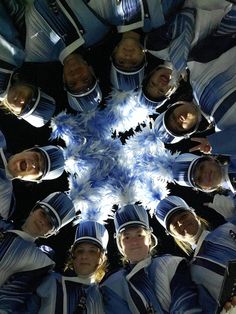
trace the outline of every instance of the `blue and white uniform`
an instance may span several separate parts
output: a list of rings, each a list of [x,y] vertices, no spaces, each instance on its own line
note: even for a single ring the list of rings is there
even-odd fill
[[[219,27],[221,21],[231,8],[230,4],[226,2],[225,7],[213,10],[210,11],[192,7],[183,9],[174,17],[170,23],[166,25],[161,29],[148,34],[146,42],[146,48],[150,53],[159,58],[171,62],[175,71],[180,74],[184,72],[187,67],[187,62],[190,50],[200,41],[206,37]]]
[[[183,258],[169,255],[165,255],[155,258],[150,257],[138,263],[129,271],[123,269],[113,274],[102,283],[101,288],[103,294],[104,300],[105,313],[118,314],[131,314],[148,313],[148,309],[154,311],[149,313],[203,313],[198,301],[198,293],[191,280],[189,270]]]
[[[191,266],[190,266],[192,278],[196,283],[204,286],[209,292],[215,300],[218,300],[222,285],[224,277],[224,273],[227,266],[228,261],[236,259],[236,244],[235,239],[231,238],[230,231],[236,232],[236,223],[235,218],[232,222],[228,222],[220,226],[211,232],[207,231],[203,231],[198,241],[197,246],[195,249],[194,256],[191,262]]]
[[[4,6],[2,2],[0,4],[0,23],[1,27],[0,32],[0,49],[1,51],[0,60],[6,62],[14,67],[20,67],[22,64],[24,60],[24,49],[19,39],[19,35],[12,22],[10,17],[6,11]],[[0,64],[0,69],[1,67],[1,62]]]
[[[121,0],[123,1],[111,0],[110,1],[102,0],[98,1],[94,0],[90,0],[88,5],[95,10],[106,20],[111,24],[117,26],[118,32],[124,32],[134,30],[141,27],[144,32],[148,32],[165,24],[168,18],[180,8],[184,4],[184,0],[175,0],[177,1],[169,0],[162,1],[160,0]]]
[[[63,314],[73,314],[77,308],[80,303],[81,307],[84,303],[84,312],[82,311],[79,313],[94,314],[100,314],[104,313],[103,307],[102,298],[97,285],[93,282],[91,278],[83,278],[75,275],[73,276],[63,276],[58,273],[50,273],[45,279],[42,283],[37,289],[37,296],[34,298],[40,298],[40,309],[36,309],[34,306],[39,303],[35,302],[31,303],[35,305],[31,306],[31,313],[48,314],[60,313]],[[50,295],[48,292],[50,289]]]
[[[1,1],[0,6],[0,23],[1,27],[0,32],[0,49],[1,53],[0,58],[0,101],[3,100],[7,92],[6,92],[10,84],[10,80],[15,68],[20,67],[24,60],[25,56],[23,47],[19,39],[19,35],[14,27],[10,17],[6,11],[4,6]]]
[[[234,145],[235,141],[236,133],[236,125],[231,127],[230,127],[220,131],[221,132],[216,132],[208,136],[207,135],[207,139],[212,148],[211,154],[215,154],[232,155],[236,155],[236,145]]]
[[[110,27],[97,15],[92,11],[84,1],[68,0],[70,1],[60,0],[56,0],[58,9],[56,14],[49,6],[47,0],[35,0],[29,6],[28,10],[26,10],[26,61],[37,62],[43,62],[60,60],[61,62],[71,53],[81,46],[88,47],[92,46],[102,40],[110,30]]]
[[[21,311],[19,310],[24,308],[26,301],[43,278],[53,266],[54,262],[34,244],[35,239],[25,232],[20,230],[8,230],[4,232],[1,232],[0,247],[0,311],[2,314],[1,310],[5,313],[17,313]]]
[[[211,118],[215,123],[216,127],[216,131],[224,130],[235,125],[236,119],[236,88],[235,84],[236,76],[236,67],[235,63],[236,51],[236,47],[233,47],[218,58],[207,63],[192,62],[188,62],[188,66],[190,70],[190,80],[194,93],[194,97],[203,112]]]
[[[236,220],[234,216],[232,220],[220,226],[211,232],[204,230],[199,224],[199,229],[195,236],[198,237],[197,243],[192,244],[192,249],[195,250],[194,255],[190,263],[191,276],[193,280],[198,286],[207,289],[213,299],[212,307],[209,307],[207,313],[215,313],[218,306],[218,302],[226,268],[229,261],[231,260],[235,260],[236,256],[236,240],[235,236],[236,228]],[[197,219],[198,219],[193,209],[181,198],[177,196],[171,195],[166,198],[161,200],[155,211],[155,215],[159,223],[170,233],[169,227],[172,222],[171,217],[179,213],[188,212]],[[187,226],[182,218],[177,217],[176,224],[181,222],[182,227]],[[207,300],[205,300],[206,305],[208,308]]]

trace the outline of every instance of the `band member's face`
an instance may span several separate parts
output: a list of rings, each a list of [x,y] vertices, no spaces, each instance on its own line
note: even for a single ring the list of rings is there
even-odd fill
[[[195,105],[191,102],[183,102],[183,103],[176,107],[173,111],[169,116],[167,121],[166,122],[167,126],[170,130],[171,131],[177,134],[187,134],[189,130],[191,130],[198,123],[199,119],[200,112]]]
[[[171,69],[167,68],[157,68],[151,75],[147,83],[146,89],[148,94],[149,95],[153,98],[156,99],[163,96],[166,96],[171,89],[171,86],[169,85],[171,77],[172,71]]]
[[[140,65],[141,65],[144,59],[144,54],[143,49],[138,41],[132,38],[123,38],[116,47],[113,53],[113,57],[118,68],[119,68],[125,71],[126,70],[130,70],[134,69]]]
[[[49,215],[46,212],[43,208],[39,207],[32,209],[24,224],[24,229],[30,234],[35,237],[41,237],[49,234],[53,231],[54,227]]]
[[[101,251],[98,246],[88,242],[87,244],[86,242],[78,245],[75,249],[73,253],[73,267],[76,273],[80,275],[84,275],[86,276],[94,273],[99,265],[100,261],[101,261],[100,256],[101,258]]]
[[[121,233],[120,240],[121,247],[124,253],[124,254],[131,263],[136,263],[148,257],[150,250],[151,241],[151,237],[149,233],[144,229],[141,227],[131,227],[126,229]]]
[[[66,85],[71,91],[79,93],[84,92],[88,91],[86,90],[91,86],[93,79],[94,75],[93,77],[92,71],[90,67],[87,63],[80,55],[76,54],[71,54],[65,59],[64,64],[64,72],[63,77],[64,75],[64,81]]]
[[[190,211],[185,210],[187,211],[180,212],[172,215],[170,219],[170,221],[168,221],[170,233],[179,240],[187,242],[192,240],[197,234],[200,227],[200,225],[199,221],[195,215]]]
[[[36,180],[42,177],[43,172],[45,167],[45,162],[43,157],[41,153],[37,151],[28,151],[26,150],[12,156],[10,158],[8,162],[8,169],[10,173],[14,178],[18,178],[24,180]]]
[[[16,115],[20,114],[27,104],[31,102],[33,95],[33,88],[28,85],[17,83],[10,87],[7,96],[7,106],[10,111]]]
[[[216,189],[220,186],[222,179],[222,170],[220,165],[215,159],[211,158],[209,158],[209,159],[201,161],[199,161],[196,165],[193,170],[193,179],[196,185],[202,189],[208,191],[206,190]]]

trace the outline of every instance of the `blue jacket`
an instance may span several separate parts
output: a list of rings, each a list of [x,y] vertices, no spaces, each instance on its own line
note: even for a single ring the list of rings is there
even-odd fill
[[[1,24],[0,33],[0,52],[1,50],[0,60],[1,60],[10,64],[14,66],[14,67],[18,67],[21,66],[24,60],[25,55],[24,53],[24,49],[19,39],[19,35],[17,31],[14,26],[10,17],[6,11],[4,6],[2,2],[0,4],[0,26]]]
[[[223,282],[224,274],[228,261],[236,259],[236,244],[235,240],[231,237],[230,230],[236,232],[236,223],[235,219],[230,222],[225,223],[214,230],[210,232],[205,230],[200,237],[197,244],[192,262],[191,263],[191,272],[192,278],[196,283],[204,286],[210,293],[215,300],[218,299],[221,288]]]
[[[143,313],[151,308],[157,313],[202,313],[202,308],[199,304],[198,293],[197,288],[191,280],[189,270],[183,258],[169,255],[165,255],[160,257],[154,258],[149,257],[135,265],[131,271],[123,269],[113,274],[102,283],[101,288],[103,294],[105,310],[106,314],[114,314],[118,313],[127,314],[136,314]],[[147,285],[144,284],[144,277],[141,276],[140,269],[146,273]],[[152,295],[148,292],[151,289]]]
[[[79,303],[81,304],[85,304],[84,308],[84,312],[82,311],[79,313],[92,314],[104,314],[102,299],[97,285],[92,282],[91,278],[81,278],[77,276],[63,276],[58,273],[51,273],[42,283],[37,289],[37,294],[33,296],[31,301],[28,306],[30,313],[35,314],[35,313],[44,314],[71,314],[75,313],[75,311]]]
[[[25,49],[26,53],[26,60],[33,62],[40,62],[55,61],[59,59],[62,63],[65,57],[81,46],[89,47],[97,43],[103,39],[111,28],[97,15],[94,13],[84,1],[69,0],[67,1],[63,0],[57,1],[58,10],[57,14],[49,7],[47,0],[34,0],[26,11],[26,45]]]
[[[43,278],[52,267],[53,267],[54,263],[47,255],[38,248],[34,242],[35,239],[23,231],[15,230],[9,224],[5,224],[0,220],[1,239],[0,240],[0,310],[6,311],[6,313],[26,313],[25,308],[26,301]]]
[[[141,28],[144,32],[148,32],[165,24],[169,17],[179,9],[183,5],[184,1],[182,0],[167,0],[163,1],[159,0],[124,0],[120,1],[112,0],[108,1],[104,0],[99,1],[89,1],[88,5],[91,7],[103,17],[107,21],[112,25],[118,26],[117,27],[118,32],[124,32]]]

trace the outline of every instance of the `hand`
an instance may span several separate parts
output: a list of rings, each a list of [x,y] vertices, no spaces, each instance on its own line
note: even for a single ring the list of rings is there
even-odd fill
[[[201,144],[195,146],[190,149],[189,148],[189,152],[192,152],[198,150],[203,153],[208,154],[210,154],[212,150],[212,148],[207,139],[208,138],[204,138],[195,137],[191,138],[191,141],[197,142]]]
[[[222,309],[221,314],[231,314],[236,313],[236,296],[233,296],[233,298],[225,303],[223,310]]]

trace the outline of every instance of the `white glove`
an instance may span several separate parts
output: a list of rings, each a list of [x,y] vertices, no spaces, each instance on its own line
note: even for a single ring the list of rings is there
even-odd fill
[[[212,208],[222,215],[226,219],[231,218],[236,212],[235,207],[234,200],[232,196],[226,196],[218,194],[216,194],[213,199],[213,202],[211,203],[206,203],[205,205],[211,208]]]

